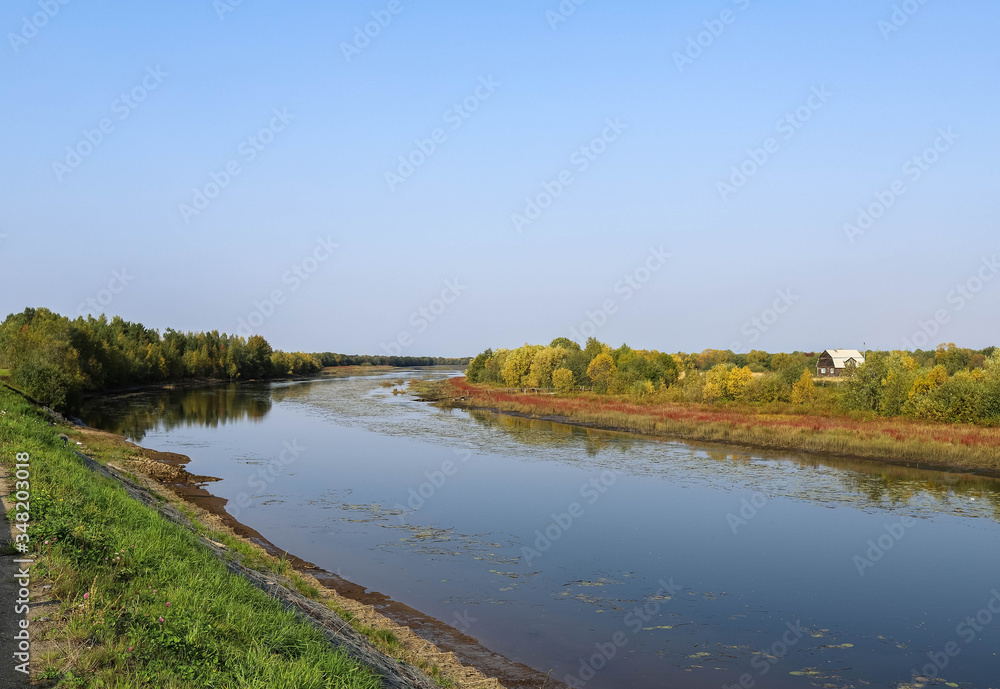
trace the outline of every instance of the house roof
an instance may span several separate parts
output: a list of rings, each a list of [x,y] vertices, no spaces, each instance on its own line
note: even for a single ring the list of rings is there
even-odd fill
[[[835,350],[826,350],[826,352],[833,360],[835,368],[845,368],[849,360],[854,360],[859,366],[865,362],[865,357],[858,350],[850,349],[837,349]]]

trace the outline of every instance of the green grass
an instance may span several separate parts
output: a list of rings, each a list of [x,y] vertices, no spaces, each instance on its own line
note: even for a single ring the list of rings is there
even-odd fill
[[[74,652],[32,659],[48,686],[203,688],[228,687],[308,689],[315,688],[373,689],[381,685],[368,669],[332,648],[320,632],[239,577],[228,572],[223,564],[199,543],[196,535],[128,497],[120,486],[87,470],[39,411],[9,390],[0,389],[0,444],[4,461],[12,466],[17,452],[31,453],[31,545],[37,561],[32,572],[53,582],[52,592],[62,603],[54,638],[63,649],[69,642]],[[216,536],[233,551],[253,563],[266,557],[240,541]]]

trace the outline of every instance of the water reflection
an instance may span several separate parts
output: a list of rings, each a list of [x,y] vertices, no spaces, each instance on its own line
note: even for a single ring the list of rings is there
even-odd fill
[[[595,457],[613,445],[619,450],[627,452],[633,448],[636,437],[623,433],[614,433],[560,423],[547,420],[505,415],[479,411],[470,411],[470,415],[480,426],[501,428],[515,441],[535,446],[563,446],[583,441],[583,448],[588,456]]]
[[[123,435],[138,443],[152,430],[169,430],[183,426],[200,426],[212,428],[247,420],[259,422],[272,410],[273,399],[267,385],[231,383],[193,388],[177,388],[96,398],[85,403],[82,414],[88,425]]]
[[[940,511],[967,516],[982,516],[984,503],[992,509],[992,517],[1000,522],[1000,481],[994,478],[965,473],[949,473],[867,460],[811,455],[768,455],[759,451],[736,451],[732,449],[704,446],[699,454],[723,465],[721,473],[732,478],[734,474],[752,474],[756,468],[772,465],[776,460],[810,470],[811,478],[824,474],[836,478],[840,488],[864,507],[893,508],[908,507],[931,499]],[[555,447],[582,441],[588,455],[594,456],[614,445],[620,450],[630,451],[640,439],[628,434],[594,430],[551,421],[473,411],[470,415],[481,425],[501,429],[518,442],[531,445]],[[784,494],[804,499],[819,498],[819,502],[842,501],[846,497],[829,492],[823,497],[808,494],[805,490],[795,490],[795,486],[804,487],[799,481],[785,488]]]

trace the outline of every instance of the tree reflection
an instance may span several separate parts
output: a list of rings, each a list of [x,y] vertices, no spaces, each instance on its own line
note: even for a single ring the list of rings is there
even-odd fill
[[[91,426],[126,436],[139,443],[152,429],[168,430],[182,426],[194,426],[217,427],[228,423],[247,420],[260,421],[270,412],[272,405],[271,395],[266,384],[219,384],[221,385],[166,389],[91,399],[85,404],[82,413],[84,422]]]

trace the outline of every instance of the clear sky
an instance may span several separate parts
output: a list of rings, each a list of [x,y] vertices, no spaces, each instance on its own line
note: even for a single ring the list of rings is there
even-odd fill
[[[95,308],[161,329],[237,331],[246,320],[279,349],[380,354],[402,335],[402,354],[451,356],[593,332],[603,341],[661,350],[887,348],[952,341],[975,348],[999,343],[998,152],[1000,148],[1000,3],[979,0],[846,0],[836,3],[748,0],[697,2],[513,0],[506,2],[383,0],[350,3],[196,0],[168,3],[9,0],[0,11],[0,155],[0,312],[41,305],[71,316]]]

